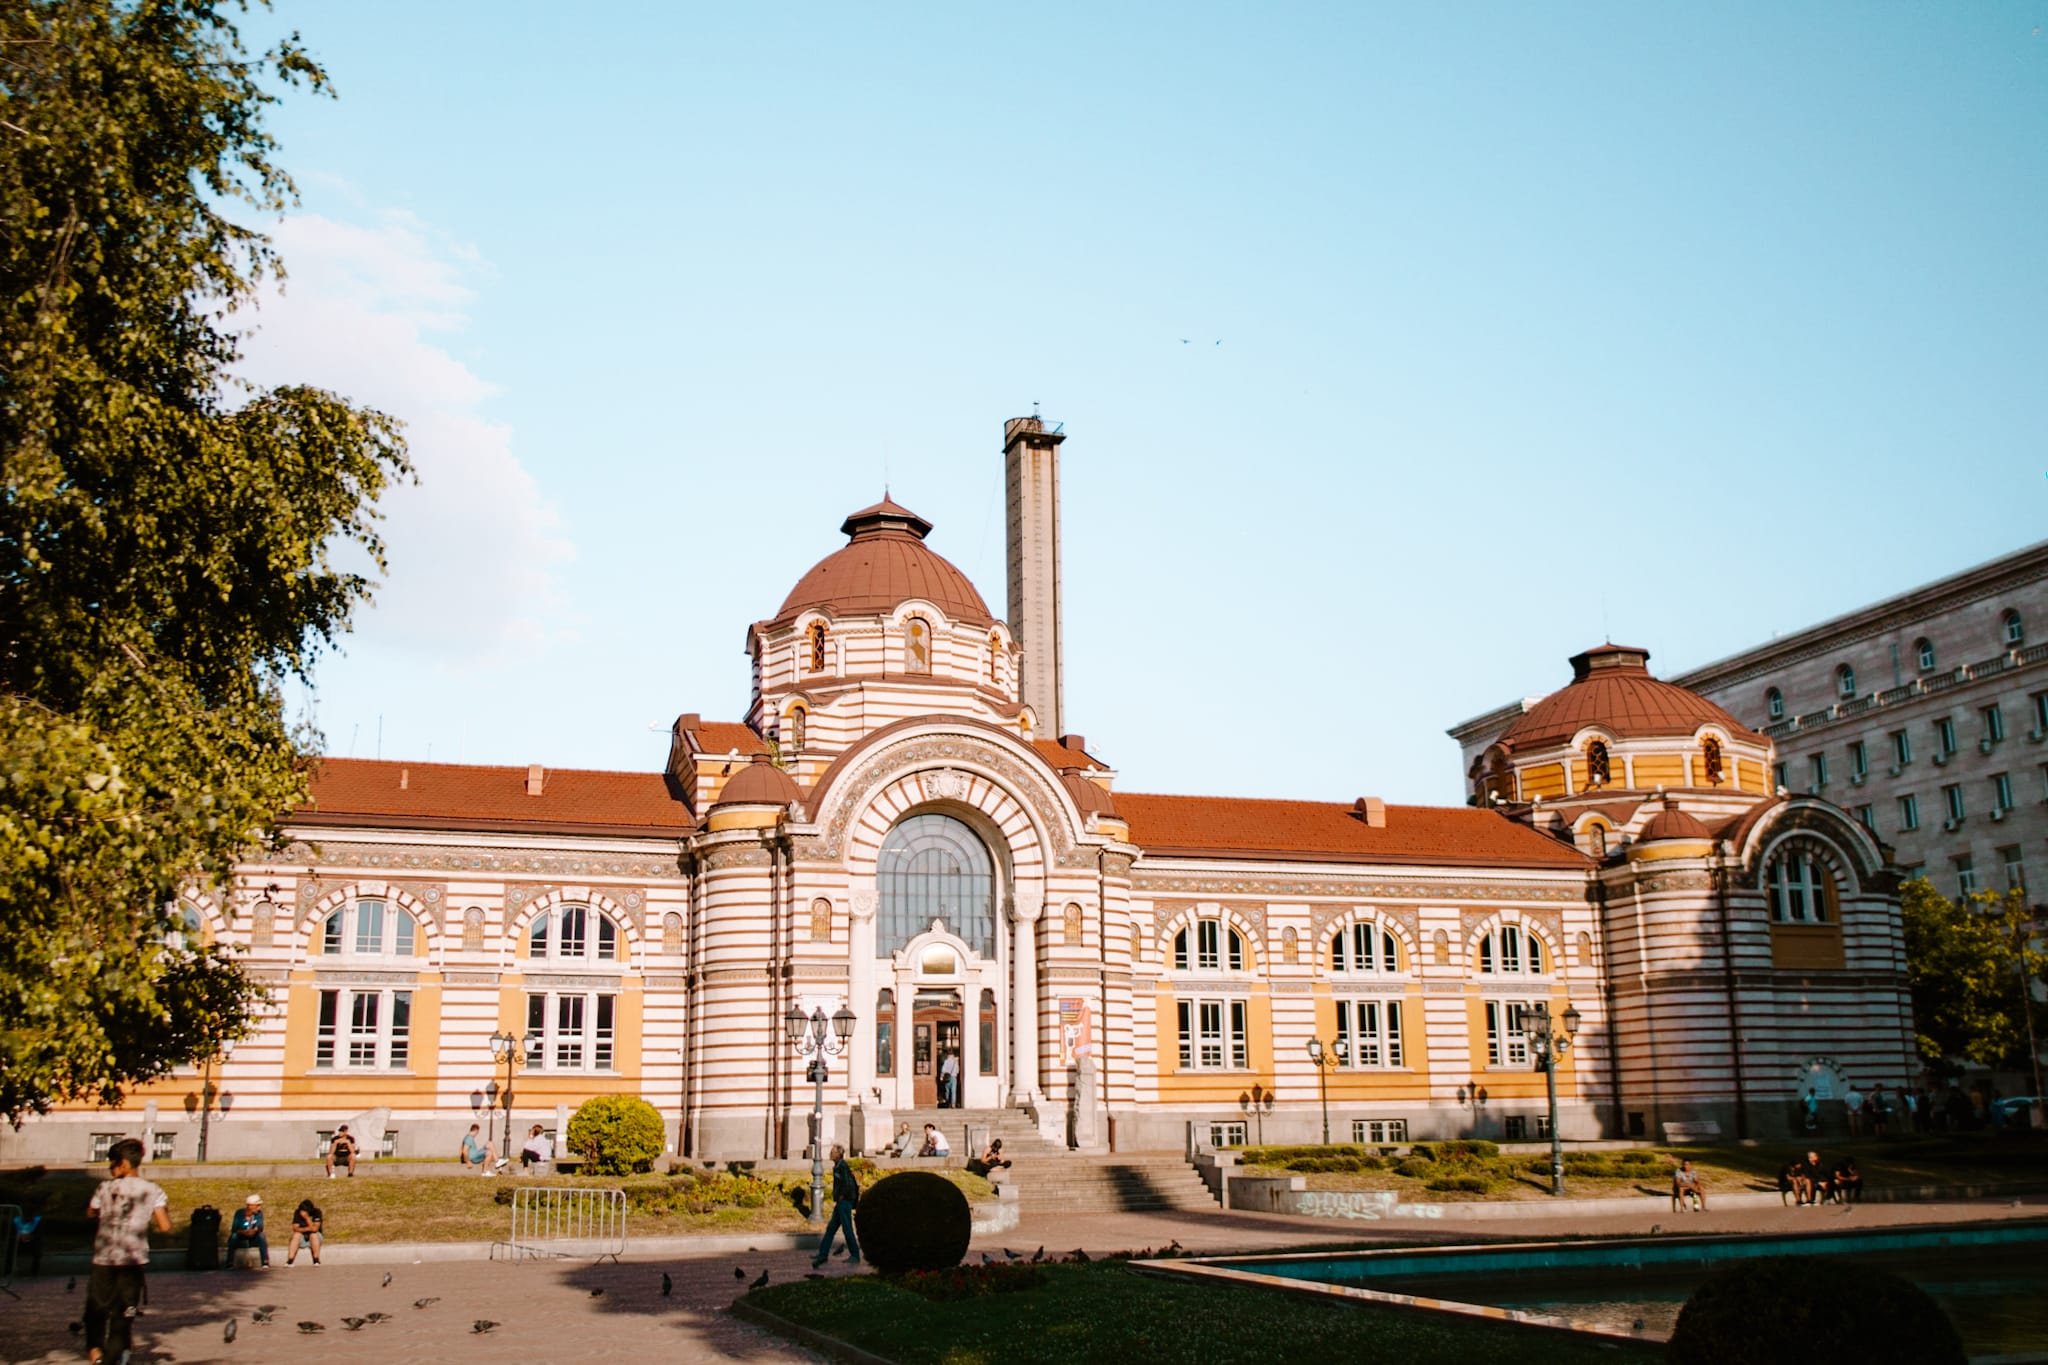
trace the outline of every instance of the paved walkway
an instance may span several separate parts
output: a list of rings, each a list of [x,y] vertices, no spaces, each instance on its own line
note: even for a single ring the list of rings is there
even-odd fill
[[[755,1252],[662,1254],[637,1246],[622,1265],[469,1261],[277,1267],[266,1273],[157,1274],[137,1359],[180,1362],[298,1359],[383,1365],[471,1356],[498,1365],[529,1365],[623,1357],[682,1361],[794,1362],[818,1358],[752,1328],[724,1311],[744,1287],[733,1271],[791,1279],[808,1272],[808,1251],[783,1247]],[[1739,1209],[1673,1216],[1663,1201],[1646,1199],[1641,1210],[1596,1216],[1555,1212],[1503,1223],[1388,1222],[1182,1211],[1029,1217],[1014,1231],[977,1238],[969,1259],[1045,1248],[1048,1256],[1083,1248],[1093,1255],[1179,1244],[1197,1252],[1280,1250],[1289,1247],[1540,1238],[1565,1234],[1640,1235],[1653,1231],[1777,1231],[2040,1216],[2042,1206],[2014,1207],[2010,1200],[1850,1207]],[[81,1361],[83,1341],[65,1330],[80,1314],[84,1280],[68,1293],[64,1275],[18,1282],[19,1303],[0,1296],[0,1357],[10,1362]],[[391,1319],[350,1332],[343,1319],[384,1311]],[[250,1311],[262,1304],[279,1305],[273,1324],[255,1326]],[[497,1321],[486,1351],[471,1327],[477,1319]],[[235,1343],[222,1342],[223,1327],[232,1317],[239,1326]],[[318,1335],[301,1335],[301,1320],[325,1324]],[[664,1270],[673,1278],[672,1297],[660,1294]],[[427,1296],[439,1301],[421,1310],[412,1303]],[[843,1261],[832,1262],[831,1274],[849,1273]]]

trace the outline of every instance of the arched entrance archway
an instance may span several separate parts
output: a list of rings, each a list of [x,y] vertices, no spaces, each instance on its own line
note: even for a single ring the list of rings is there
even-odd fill
[[[876,857],[875,956],[888,962],[899,1012],[895,1105],[979,1107],[1002,1103],[1003,1088],[996,1059],[1001,1043],[994,1030],[982,1027],[982,1000],[1002,988],[996,911],[999,866],[978,831],[957,817],[928,809],[908,815],[891,828]]]

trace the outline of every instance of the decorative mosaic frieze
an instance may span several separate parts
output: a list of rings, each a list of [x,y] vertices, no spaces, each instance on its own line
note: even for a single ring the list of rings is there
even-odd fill
[[[1591,893],[1583,882],[1536,885],[1516,885],[1484,882],[1396,883],[1278,877],[1262,878],[1199,874],[1188,875],[1141,871],[1133,877],[1134,892],[1199,896],[1244,895],[1279,900],[1323,897],[1363,902],[1397,900],[1437,903],[1467,901],[1584,903]]]
[[[606,853],[551,853],[528,850],[342,842],[318,845],[299,840],[286,847],[278,856],[258,862],[351,868],[399,869],[494,875],[519,874],[559,877],[627,877],[681,880],[680,858]],[[306,903],[302,881],[301,904]]]

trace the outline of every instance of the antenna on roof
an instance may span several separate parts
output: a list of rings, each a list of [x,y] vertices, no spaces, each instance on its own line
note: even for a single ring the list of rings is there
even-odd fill
[[[1040,404],[1038,400],[1033,400],[1033,415],[1034,419],[1040,418]]]

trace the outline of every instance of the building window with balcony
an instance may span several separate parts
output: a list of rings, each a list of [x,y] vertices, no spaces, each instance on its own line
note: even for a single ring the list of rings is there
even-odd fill
[[[1524,1014],[1532,1008],[1529,1002],[1488,1000],[1484,1008],[1486,1035],[1487,1061],[1489,1066],[1527,1067],[1530,1061],[1527,1039],[1522,1027]]]
[[[2007,890],[2024,893],[2026,889],[2023,848],[2017,846],[2007,846],[1998,850],[2004,869],[2005,882]]]
[[[1839,698],[1844,700],[1853,699],[1857,694],[1855,674],[1851,666],[1845,664],[1838,667],[1836,671],[1836,689]]]
[[[1903,730],[1891,732],[1891,737],[1894,754],[1894,766],[1901,768],[1911,764],[1912,754],[1909,731]]]
[[[1851,776],[1853,780],[1859,783],[1868,776],[1867,746],[1863,740],[1857,740],[1849,744],[1848,749]]]
[[[1338,931],[1331,941],[1331,971],[1338,973],[1398,973],[1401,968],[1399,946],[1393,935],[1368,921],[1354,924]]]
[[[2010,773],[2003,773],[1994,774],[1990,780],[1993,790],[1993,810],[2002,813],[2009,812],[2015,807]]]
[[[1901,831],[1913,831],[1919,828],[1919,819],[1916,795],[1909,793],[1898,797],[1899,823]]]
[[[1953,755],[1957,750],[1954,720],[1950,717],[1941,717],[1934,722],[1937,753],[1943,759]]]
[[[1228,971],[1245,971],[1246,956],[1243,938],[1235,928],[1227,928],[1217,919],[1199,919],[1190,926],[1185,926],[1176,933],[1174,940],[1174,970],[1218,971],[1223,969],[1226,958],[1223,948],[1227,945]],[[1190,954],[1190,937],[1194,950]]]
[[[1937,662],[1936,650],[1931,641],[1922,637],[1916,643],[1915,648],[1918,669],[1922,672],[1930,672],[1935,669]]]
[[[1177,1003],[1179,1063],[1181,1069],[1205,1070],[1244,1069],[1248,1067],[1247,1002],[1240,999],[1191,999]]]
[[[316,1069],[395,1070],[408,1066],[411,994],[410,990],[320,990],[315,1045]]]
[[[1955,855],[1952,861],[1955,868],[1959,898],[1965,899],[1977,893],[1979,888],[1972,857],[1967,854]]]
[[[617,997],[612,993],[565,991],[527,994],[528,1067],[557,1072],[612,1071]]]
[[[1816,753],[1810,757],[1810,764],[1813,790],[1817,791],[1827,786],[1829,782],[1827,756],[1822,753]]]
[[[1772,921],[1779,923],[1826,923],[1829,918],[1828,908],[1834,894],[1831,874],[1823,862],[1809,851],[1795,846],[1785,850],[1773,858],[1765,873]]]
[[[1958,783],[1943,787],[1948,820],[1953,823],[1960,823],[1965,819],[1966,813],[1962,788]]]
[[[2002,636],[2004,644],[2010,649],[2016,649],[2024,646],[2025,640],[2023,623],[2020,613],[2012,608],[2003,612],[2002,623]]]
[[[1997,702],[1981,708],[1984,732],[1982,748],[1988,752],[1991,746],[2006,739],[2002,713],[2002,708]]]
[[[1785,713],[1785,707],[1782,692],[1774,687],[1767,691],[1766,702],[1768,718],[1773,721],[1783,720]]]
[[[1398,1068],[1404,1066],[1401,1030],[1401,1002],[1397,1000],[1340,1000],[1336,1001],[1336,1053],[1340,1065],[1357,1068]]]

